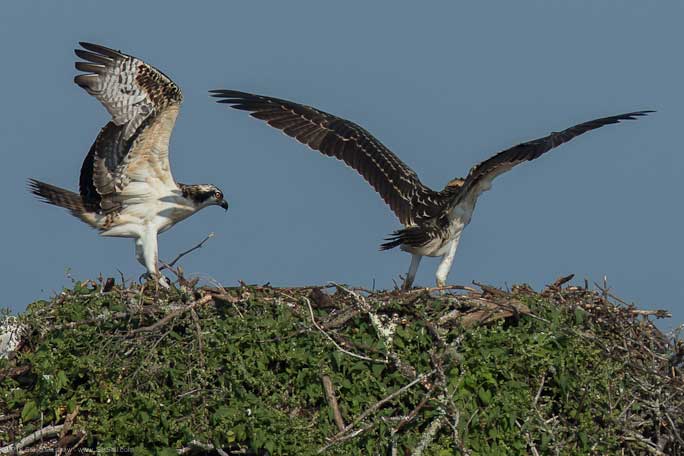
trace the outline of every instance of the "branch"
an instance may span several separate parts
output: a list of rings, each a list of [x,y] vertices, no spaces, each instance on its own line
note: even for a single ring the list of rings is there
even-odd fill
[[[345,426],[344,421],[340,412],[332,381],[328,375],[323,375],[321,377],[325,392],[327,401],[333,411],[334,420],[340,432],[344,430]]]
[[[426,430],[424,431],[418,444],[411,455],[416,456],[421,456],[425,450],[430,444],[434,439],[437,433],[443,426],[445,424],[446,418],[443,414],[433,420]]]
[[[425,374],[419,375],[418,377],[401,388],[382,399],[371,406],[364,412],[356,418],[340,432],[330,439],[330,442],[325,446],[319,449],[317,453],[321,453],[331,446],[347,440],[352,437],[348,434],[359,423],[372,414],[382,406],[400,395],[418,383],[431,376],[437,371],[433,370]],[[352,436],[364,431],[370,427],[368,425],[367,427],[358,429],[350,433]],[[374,425],[372,422],[370,426]]]
[[[209,452],[213,450],[217,452],[221,456],[229,456],[222,448],[216,447],[209,443],[204,443],[197,440],[193,440],[187,444],[189,445],[176,451],[180,456],[193,451],[193,449],[200,449]]]
[[[410,290],[405,291],[405,293],[409,294],[429,292],[437,291],[458,290],[462,290],[477,293],[479,293],[479,290],[468,286],[458,285],[448,285],[441,287],[436,287],[418,288]]]
[[[316,454],[321,454],[329,448],[340,443],[350,440],[355,437],[361,434],[374,427],[376,424],[375,422],[371,422],[371,423],[348,434],[340,436],[339,438],[335,437],[329,442],[318,450]]]
[[[313,325],[324,335],[330,340],[337,349],[346,354],[353,357],[367,361],[384,364],[386,364],[386,360],[380,360],[371,358],[363,355],[359,355],[355,353],[349,351],[343,348],[316,322],[311,305],[310,301],[307,297],[302,297],[305,301],[307,305]]]
[[[10,444],[4,447],[0,448],[0,454],[6,454],[15,453],[39,440],[56,436],[61,432],[64,426],[62,423],[61,425],[47,426],[32,433],[25,437],[17,443]]]
[[[171,269],[181,258],[190,253],[202,247],[204,243],[214,236],[213,232],[207,235],[200,243],[189,249],[179,254],[175,259],[168,263],[161,262],[162,266],[159,269],[160,271],[166,269]]]
[[[432,396],[435,389],[435,385],[433,385],[427,392],[417,406],[407,415],[401,418],[401,419],[397,425],[392,431],[392,434],[397,434],[402,428],[413,420],[424,406],[425,406]]]
[[[197,300],[189,305],[175,310],[153,324],[145,327],[141,327],[131,331],[130,334],[137,334],[145,332],[152,332],[159,329],[171,321],[171,320],[180,315],[195,308],[205,304],[213,300],[213,297],[210,293]]]

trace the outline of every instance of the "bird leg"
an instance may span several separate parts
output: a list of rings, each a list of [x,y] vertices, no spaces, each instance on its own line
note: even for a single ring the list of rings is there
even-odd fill
[[[403,290],[406,291],[411,290],[417,271],[423,255],[416,254],[412,254],[411,264],[403,285]]]
[[[138,261],[142,266],[146,266],[144,254],[142,241],[141,238],[137,238],[134,240],[135,246],[135,252],[136,258]]]
[[[138,251],[138,245],[140,245],[145,266],[149,275],[156,278],[158,284],[165,288],[169,288],[169,284],[166,278],[159,272],[158,265],[158,251],[157,234],[155,230],[150,229],[146,229],[141,237],[136,240],[136,255]]]
[[[457,248],[459,241],[458,237],[450,242],[447,252],[443,257],[437,269],[436,274],[436,283],[437,287],[445,287],[448,274],[450,271]]]

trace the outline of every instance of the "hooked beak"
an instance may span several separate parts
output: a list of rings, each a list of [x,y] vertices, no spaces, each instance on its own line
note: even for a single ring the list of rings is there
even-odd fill
[[[219,204],[223,209],[227,211],[229,206],[227,201],[223,200],[219,203]]]

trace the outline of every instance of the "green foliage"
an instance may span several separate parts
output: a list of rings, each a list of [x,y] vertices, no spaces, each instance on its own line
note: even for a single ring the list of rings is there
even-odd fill
[[[392,444],[408,452],[425,439],[426,430],[437,418],[445,421],[427,447],[425,454],[457,454],[465,449],[472,455],[525,455],[533,445],[540,454],[619,454],[623,448],[644,448],[624,436],[626,414],[634,389],[623,358],[606,355],[607,332],[581,304],[594,302],[595,294],[578,295],[572,305],[561,305],[555,300],[531,292],[517,293],[508,297],[526,305],[534,315],[503,319],[469,329],[456,325],[433,326],[440,317],[465,303],[448,296],[415,299],[415,295],[389,294],[368,297],[370,311],[397,325],[390,347],[366,312],[354,310],[354,300],[340,290],[334,296],[335,307],[314,310],[318,322],[328,322],[351,309],[355,313],[342,325],[326,330],[345,349],[388,363],[365,361],[341,352],[312,323],[306,303],[310,290],[239,287],[206,304],[181,312],[156,330],[136,332],[200,298],[199,290],[147,292],[136,287],[114,289],[106,294],[87,284],[78,283],[54,299],[32,303],[21,319],[31,327],[27,346],[6,368],[30,365],[30,374],[20,378],[0,377],[0,414],[20,411],[13,429],[0,427],[0,443],[27,434],[47,424],[64,422],[66,416],[77,410],[74,428],[88,430],[85,444],[91,447],[128,447],[140,454],[172,454],[194,441],[234,451],[241,449],[264,454],[312,454],[338,433],[320,376],[330,376],[346,425],[420,374],[436,372],[380,407],[363,422],[372,425],[352,439],[332,443],[325,454],[384,454]],[[400,427],[397,417],[416,416]],[[683,426],[680,412],[674,425]]]

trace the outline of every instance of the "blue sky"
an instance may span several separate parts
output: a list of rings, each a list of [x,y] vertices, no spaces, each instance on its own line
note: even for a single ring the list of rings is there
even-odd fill
[[[214,183],[223,189],[232,206],[228,212],[209,207],[160,237],[160,256],[168,260],[212,231],[217,235],[201,250],[183,260],[184,270],[229,285],[244,282],[301,285],[335,281],[385,289],[407,269],[410,257],[401,251],[378,252],[379,242],[399,225],[392,213],[361,178],[335,160],[322,157],[243,113],[212,103],[208,89],[227,88],[266,94],[312,105],[363,125],[417,171],[423,182],[435,189],[501,149],[589,119],[641,109],[659,110],[647,118],[591,132],[497,179],[491,192],[484,194],[463,237],[448,282],[466,284],[474,280],[503,287],[526,281],[536,289],[566,273],[599,282],[605,274],[616,294],[645,308],[669,308],[675,315],[668,327],[684,321],[681,284],[684,217],[680,208],[684,155],[681,144],[684,68],[682,55],[684,4],[680,2],[578,1],[456,2],[193,2],[51,2],[17,1],[4,3],[0,20],[3,96],[0,108],[0,134],[4,150],[0,181],[4,204],[0,235],[3,245],[0,261],[1,305],[19,311],[34,299],[50,296],[69,282],[66,272],[79,279],[107,276],[137,277],[143,271],[134,258],[132,240],[103,238],[64,211],[37,202],[25,189],[28,176],[75,190],[81,161],[101,127],[109,120],[106,111],[73,82],[73,49],[81,39],[117,48],[157,66],[181,86],[186,97],[170,146],[175,178],[184,183]],[[433,285],[437,259],[425,259],[417,277],[418,285]]]

